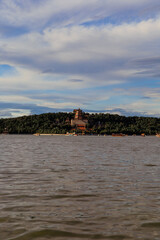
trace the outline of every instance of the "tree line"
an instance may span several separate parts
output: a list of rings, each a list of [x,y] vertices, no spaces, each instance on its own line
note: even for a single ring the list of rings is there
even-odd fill
[[[146,117],[128,117],[110,114],[98,113],[95,114],[83,113],[83,117],[88,120],[88,122],[85,133],[88,134],[104,134],[121,133],[131,135],[135,134],[139,135],[144,132],[147,135],[154,135],[159,132],[160,134],[160,118]],[[6,128],[9,134],[24,134],[45,133],[64,134],[72,131],[70,124],[70,120],[75,117],[73,113],[68,113],[60,112],[58,113],[49,113],[37,115],[24,116],[15,118],[0,119],[0,133],[3,133]]]

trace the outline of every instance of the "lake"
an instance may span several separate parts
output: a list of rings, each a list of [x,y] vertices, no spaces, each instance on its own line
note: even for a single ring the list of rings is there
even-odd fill
[[[64,240],[96,239],[117,240],[135,240],[139,239],[146,240],[160,240],[160,138],[153,136],[142,137],[138,136],[118,137],[104,136],[40,136],[38,137],[30,135],[0,135],[0,240],[30,240],[34,239],[43,240],[53,239]]]

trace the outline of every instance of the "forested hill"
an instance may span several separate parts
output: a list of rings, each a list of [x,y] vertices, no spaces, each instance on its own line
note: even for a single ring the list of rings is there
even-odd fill
[[[84,118],[88,119],[87,129],[86,133],[91,134],[110,134],[114,133],[135,134],[139,134],[144,133],[147,135],[153,135],[159,132],[160,134],[160,118],[142,117],[128,117],[116,115],[106,114],[101,113],[99,114],[93,114],[83,113]],[[66,113],[61,112],[57,113],[50,113],[38,115],[33,115],[20,117],[16,118],[0,119],[0,133],[2,133],[6,127],[10,134],[23,134],[44,133],[65,133],[71,131],[70,120],[75,117],[73,113]]]

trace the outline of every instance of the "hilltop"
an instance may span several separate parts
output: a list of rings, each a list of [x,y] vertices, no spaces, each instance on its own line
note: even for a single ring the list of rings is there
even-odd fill
[[[100,113],[93,114],[85,113],[83,111],[83,118],[87,119],[87,123],[85,133],[90,134],[103,134],[122,133],[131,135],[134,134],[139,134],[144,133],[147,135],[154,135],[158,132],[160,132],[160,118],[146,117],[128,117],[116,115]],[[64,134],[73,130],[70,123],[74,117],[74,113],[68,113],[60,112],[58,113],[48,113],[37,115],[24,116],[15,118],[0,119],[0,133],[4,133],[3,132],[6,127],[10,134],[32,134],[37,132],[40,133],[47,133]],[[79,129],[76,131],[81,132],[81,130]]]

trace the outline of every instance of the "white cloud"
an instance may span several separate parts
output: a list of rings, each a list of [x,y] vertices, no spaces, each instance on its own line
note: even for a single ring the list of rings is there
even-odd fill
[[[0,39],[1,64],[6,63],[16,66],[17,67],[21,66],[37,72],[47,72],[66,76],[72,78],[78,75],[81,78],[92,79],[91,84],[98,79],[99,79],[98,85],[102,80],[104,84],[112,80],[121,81],[128,77],[133,76],[140,71],[139,67],[139,63],[135,63],[137,59],[144,59],[153,56],[158,56],[160,33],[160,19],[144,21],[136,24],[125,24],[118,26],[114,26],[92,27],[88,28],[83,26],[77,26],[68,28],[54,29],[46,29],[42,34],[38,33],[32,33],[26,34],[20,37],[16,37],[11,39]],[[141,66],[141,70],[145,70],[145,66]],[[152,64],[152,69],[156,68],[156,63],[154,67]]]
[[[105,17],[114,15],[120,13],[125,13],[129,11],[135,14],[136,11],[138,15],[143,15],[149,12],[156,12],[160,5],[158,0],[153,0],[152,2],[149,0],[136,0],[132,1],[124,0],[100,0],[102,1],[96,0],[64,0],[66,1],[58,0],[44,0],[46,1],[38,0],[1,0],[0,5],[0,17],[1,15],[0,23],[2,24],[14,26],[25,26],[32,29],[43,28],[48,24],[55,27],[65,26],[69,24],[79,24],[88,21],[100,19]]]
[[[140,100],[135,102],[134,102],[125,107],[123,106],[124,109],[126,109],[134,111],[136,108],[137,113],[139,110],[139,112],[143,112],[144,111],[148,113],[150,115],[158,114],[159,113],[158,109],[160,105],[160,104],[158,104],[154,102],[142,100]]]

